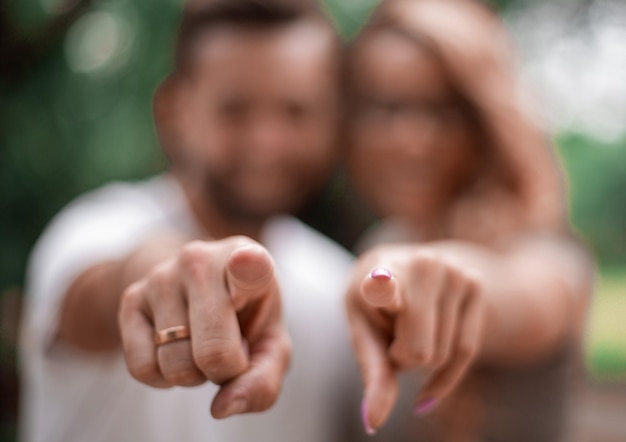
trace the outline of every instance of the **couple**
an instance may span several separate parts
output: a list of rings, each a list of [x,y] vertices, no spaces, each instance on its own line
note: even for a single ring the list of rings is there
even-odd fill
[[[24,389],[21,437],[23,441],[348,441],[370,436],[387,440],[557,440],[564,394],[559,388],[584,316],[589,273],[585,257],[565,234],[563,200],[559,179],[545,140],[523,108],[497,20],[482,6],[466,0],[384,0],[359,38],[345,52],[328,20],[307,2],[283,0],[196,0],[187,2],[177,40],[174,72],[157,88],[153,111],[160,142],[172,164],[169,173],[142,183],[114,183],[78,198],[56,217],[38,243],[31,258],[22,341]],[[323,185],[341,154],[363,200],[384,220],[362,240],[363,251],[356,259],[328,239],[288,215]],[[529,401],[500,394],[517,390],[538,395]],[[411,385],[419,369],[425,382]],[[346,151],[336,148],[339,132]],[[413,411],[422,418],[404,418]]]

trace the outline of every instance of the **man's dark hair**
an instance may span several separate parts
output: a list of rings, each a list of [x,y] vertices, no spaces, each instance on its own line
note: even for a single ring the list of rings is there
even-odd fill
[[[189,67],[195,43],[208,31],[223,26],[229,26],[247,29],[273,29],[288,25],[307,18],[316,18],[321,21],[328,21],[320,9],[317,2],[313,0],[189,0],[185,7],[179,28],[175,51],[175,65],[176,71],[184,71]]]

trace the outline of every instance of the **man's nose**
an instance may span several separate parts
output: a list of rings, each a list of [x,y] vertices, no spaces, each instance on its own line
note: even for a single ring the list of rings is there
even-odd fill
[[[288,124],[277,116],[271,115],[255,117],[249,124],[247,131],[247,144],[252,151],[257,155],[261,155],[265,157],[271,157],[283,153],[286,147],[290,145],[291,131]]]

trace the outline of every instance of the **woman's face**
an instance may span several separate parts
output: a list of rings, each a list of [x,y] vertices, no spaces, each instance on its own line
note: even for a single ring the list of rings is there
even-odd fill
[[[443,66],[434,56],[415,41],[392,31],[380,31],[366,37],[357,48],[351,61],[352,84],[355,90],[348,130],[348,168],[359,191],[379,216],[392,216],[420,220],[431,217],[444,208],[467,180],[474,168],[476,152],[476,135],[474,126],[448,79]]]

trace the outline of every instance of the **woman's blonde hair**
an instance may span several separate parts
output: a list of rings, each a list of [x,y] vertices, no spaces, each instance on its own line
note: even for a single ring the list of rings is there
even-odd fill
[[[507,32],[496,14],[485,5],[473,0],[383,0],[358,39],[353,42],[351,50],[357,50],[370,34],[386,30],[399,32],[422,44],[441,63],[458,93],[469,105],[484,140],[482,163],[474,183],[466,189],[451,209],[449,216],[451,234],[456,237],[484,241],[494,239],[524,230],[561,230],[566,226],[564,184],[548,137],[532,111],[528,93],[523,89]]]

